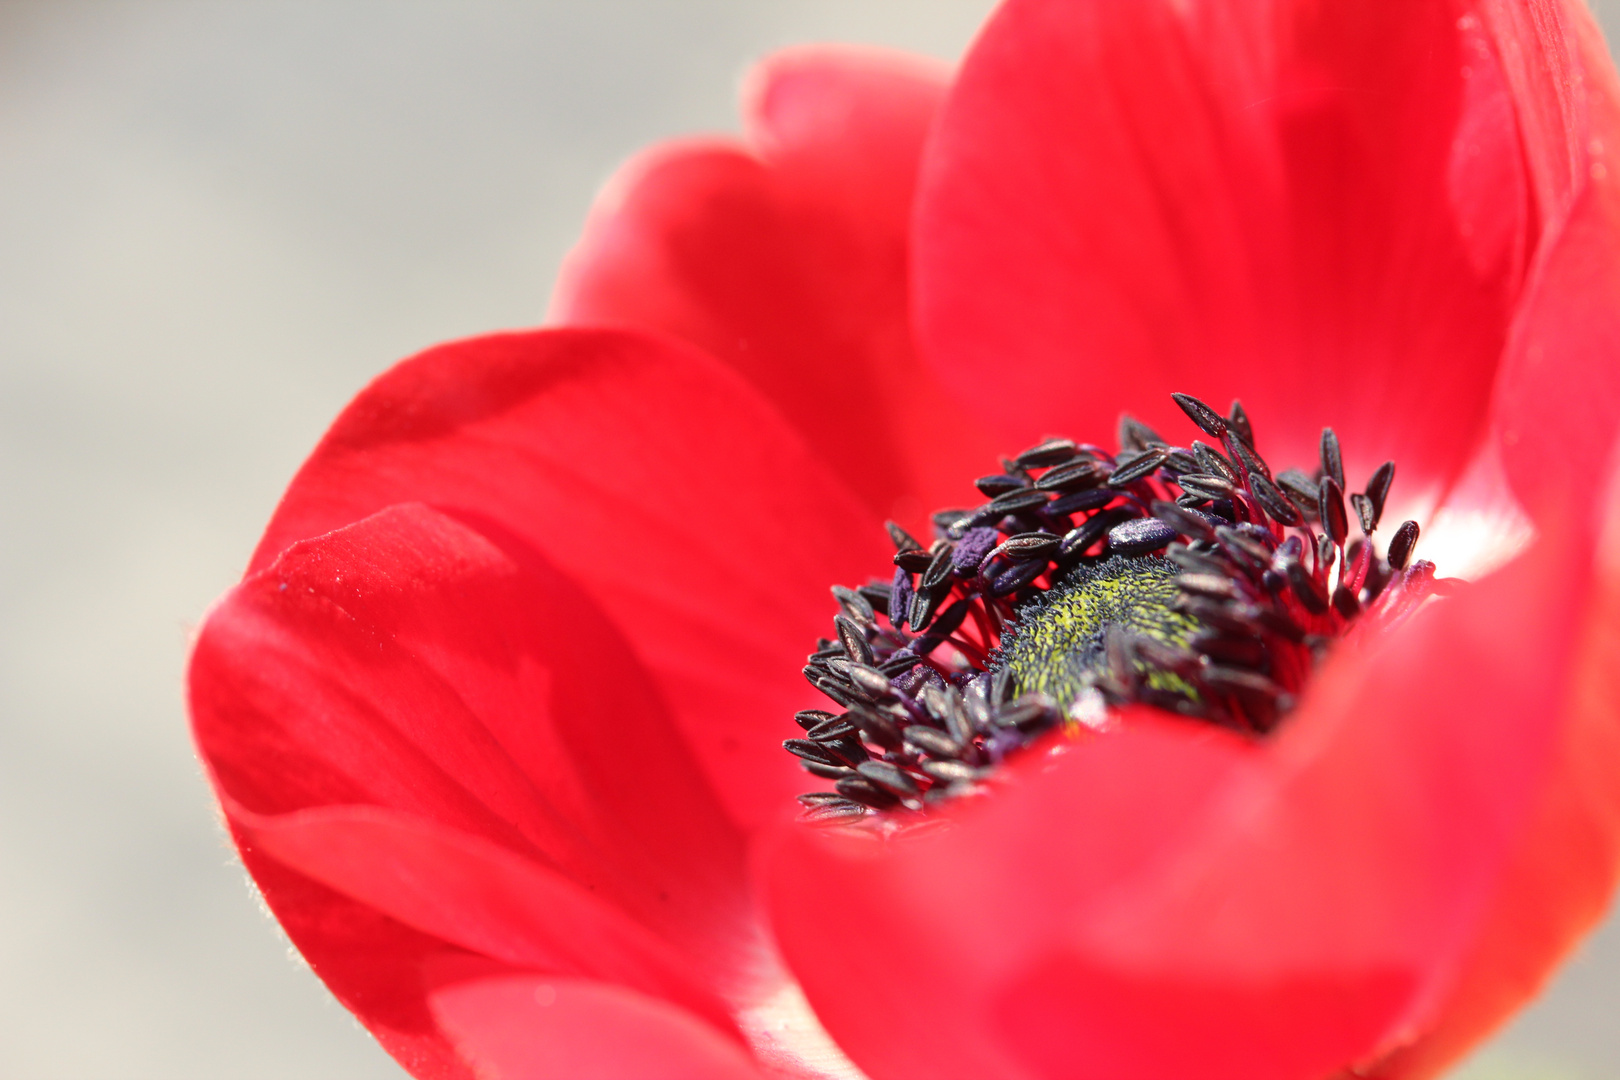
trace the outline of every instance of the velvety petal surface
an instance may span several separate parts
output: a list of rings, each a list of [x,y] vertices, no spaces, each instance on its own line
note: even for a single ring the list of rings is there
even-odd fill
[[[872,1077],[1197,1077],[1309,1080],[1377,1055],[1434,1022],[1509,870],[1530,812],[1552,783],[1562,726],[1552,722],[1581,614],[1579,565],[1545,539],[1531,555],[1446,603],[1427,608],[1390,636],[1340,648],[1278,740],[1257,748],[1149,716],[1134,718],[1116,735],[1077,744],[1057,760],[1021,765],[1017,783],[948,832],[887,843],[802,829],[788,831],[767,870],[773,924],[784,953],[828,1029]],[[925,1040],[894,1034],[927,1029]]]
[[[862,583],[888,565],[891,553],[880,527],[779,418],[735,373],[688,346],[632,332],[563,329],[491,336],[432,349],[381,376],[348,407],[295,478],[255,555],[254,569],[264,568],[287,544],[343,526],[400,501],[428,503],[533,549],[579,586],[626,640],[710,782],[736,820],[750,826],[778,814],[802,785],[802,774],[779,748],[783,722],[817,697],[797,672],[833,611],[829,585]]]
[[[344,807],[268,817],[226,807],[238,829],[258,851],[403,924],[484,957],[556,973],[590,975],[647,993],[737,1034],[722,1001],[703,984],[703,977],[742,983],[743,971],[716,970],[710,958],[696,955],[705,971],[692,971],[694,954],[653,932],[596,892],[593,883],[573,880],[502,847],[410,815],[369,807]],[[733,907],[737,936],[748,937],[747,911]],[[731,942],[732,961],[741,969],[749,958]]]
[[[403,925],[365,904],[350,899],[257,852],[242,831],[231,830],[242,858],[279,924],[339,1002],[359,1020],[389,1054],[417,1080],[475,1080],[471,1067],[446,1037],[427,1005],[425,973],[448,963],[466,962],[468,954],[454,945]]]
[[[1592,15],[1582,4],[1548,2],[1508,3],[1497,0],[1481,5],[1484,18],[1500,47],[1527,135],[1528,156],[1539,212],[1548,223],[1497,384],[1495,427],[1509,477],[1523,500],[1533,508],[1576,505],[1597,508],[1592,487],[1620,423],[1620,160],[1620,81]]]
[[[1279,466],[1311,464],[1320,426],[1333,425],[1344,439],[1352,486],[1387,457],[1399,461],[1406,493],[1444,487],[1474,450],[1536,229],[1513,100],[1492,40],[1465,5],[1444,0],[1370,0],[1364,3],[1013,0],[998,12],[965,61],[924,162],[914,246],[918,330],[926,357],[960,393],[978,395],[1014,442],[1053,429],[1104,442],[1122,409],[1163,425],[1176,417],[1169,391],[1191,392],[1222,407],[1240,397],[1256,423],[1259,449]]]
[[[623,639],[575,585],[513,536],[492,537],[438,511],[407,503],[290,548],[231,592],[209,615],[196,644],[189,681],[195,733],[229,820],[271,906],[317,972],[364,1021],[431,1062],[444,1055],[423,1003],[435,965],[454,954],[621,984],[741,1041],[729,1009],[771,994],[779,983],[744,887],[741,836],[720,806]],[[372,961],[381,953],[393,985],[376,987]]]
[[[532,975],[510,975],[452,985],[433,994],[432,1007],[464,1055],[478,1065],[480,1080],[620,1080],[762,1080],[763,1075],[736,1043],[668,1004],[612,984]]]
[[[1620,632],[1620,466],[1620,454],[1612,454],[1605,520],[1587,613],[1582,624],[1574,674],[1559,712],[1567,719],[1558,732],[1551,782],[1542,786],[1482,930],[1435,1025],[1366,1072],[1370,1076],[1405,1079],[1438,1076],[1542,989],[1553,970],[1608,911],[1620,876]]]
[[[918,159],[945,88],[947,70],[937,62],[872,48],[806,47],[775,54],[751,72],[744,94],[745,139],[677,142],[650,149],[623,168],[597,200],[580,243],[563,268],[550,314],[553,321],[575,324],[619,324],[661,329],[697,344],[738,371],[795,425],[807,443],[880,515],[898,517],[914,529],[928,510],[974,497],[966,481],[994,466],[994,451],[978,421],[944,392],[916,358],[909,325],[907,240]]]

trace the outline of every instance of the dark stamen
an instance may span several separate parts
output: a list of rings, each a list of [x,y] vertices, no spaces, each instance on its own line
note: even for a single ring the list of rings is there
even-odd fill
[[[1432,564],[1409,563],[1419,526],[1404,521],[1381,558],[1373,538],[1394,478],[1392,462],[1375,470],[1364,491],[1350,494],[1362,535],[1351,544],[1338,436],[1324,428],[1316,476],[1292,468],[1275,473],[1255,449],[1252,423],[1238,401],[1224,418],[1198,398],[1177,394],[1177,405],[1220,449],[1195,439],[1183,450],[1127,415],[1119,424],[1119,454],[1065,439],[1045,439],[974,482],[988,501],[972,509],[943,509],[931,515],[934,541],[926,546],[895,522],[886,526],[896,551],[892,578],[854,588],[834,587],[833,637],[819,639],[804,669],[805,678],[842,711],[804,710],[794,716],[804,736],[783,743],[810,774],[832,781],[837,791],[801,795],[806,820],[890,829],[941,802],[988,790],[1003,759],[1060,729],[1073,739],[1118,705],[1147,705],[1258,738],[1272,731],[1292,707],[1329,642],[1370,612],[1398,618],[1434,589]]]
[[[1307,518],[1316,518],[1320,494],[1317,483],[1298,469],[1289,469],[1278,473],[1275,478],[1276,485]]]
[[[1071,492],[1095,487],[1110,475],[1107,467],[1094,460],[1085,459],[1066,464],[1048,471],[1035,481],[1035,488],[1042,491],[1054,491]]]
[[[895,565],[911,573],[917,573],[926,570],[933,560],[933,555],[924,549],[919,547],[903,549],[892,558]]]
[[[1172,393],[1171,397],[1193,422],[1198,427],[1213,438],[1219,439],[1226,435],[1228,428],[1226,419],[1199,399],[1185,393]]]
[[[1118,442],[1122,452],[1145,449],[1157,445],[1166,445],[1165,441],[1153,430],[1129,415],[1122,415],[1118,429]]]
[[[1210,500],[1232,499],[1237,489],[1234,483],[1220,476],[1208,474],[1188,474],[1179,478],[1180,485],[1188,494],[1195,494]]]
[[[1357,515],[1358,522],[1364,534],[1370,535],[1376,529],[1376,512],[1371,499],[1360,493],[1352,493],[1349,497],[1350,502]]]
[[[1376,527],[1384,509],[1386,499],[1395,475],[1395,462],[1386,460],[1374,473],[1367,486],[1366,495],[1372,506],[1372,528]],[[1371,527],[1366,531],[1371,532]]]
[[[1246,443],[1252,448],[1255,444],[1255,440],[1252,425],[1248,416],[1242,405],[1241,401],[1234,399],[1231,404],[1228,416],[1228,428],[1233,431]]]
[[[1121,555],[1144,555],[1163,548],[1176,539],[1178,534],[1175,528],[1156,518],[1137,518],[1114,527],[1108,534],[1109,549]]]
[[[1109,486],[1115,488],[1124,488],[1150,475],[1161,467],[1165,462],[1167,455],[1164,447],[1153,447],[1130,454],[1121,456],[1117,466],[1108,479]]]
[[[1155,517],[1169,525],[1179,534],[1190,538],[1208,540],[1214,538],[1215,520],[1195,510],[1183,507],[1177,504],[1158,500],[1153,503],[1153,510]]]
[[[1051,466],[1067,461],[1074,456],[1077,447],[1071,440],[1056,438],[1046,441],[1021,453],[1015,460],[1019,468],[1028,469]]]
[[[1271,479],[1270,467],[1242,440],[1229,438],[1226,442],[1228,448],[1250,476],[1260,476],[1266,479]]]
[[[1348,536],[1348,521],[1344,503],[1342,484],[1330,475],[1323,480],[1319,490],[1319,515],[1324,529],[1334,545],[1342,547]]]
[[[1388,560],[1391,569],[1397,571],[1404,570],[1413,548],[1419,536],[1419,525],[1414,521],[1406,520],[1397,530],[1389,545]]]
[[[1296,526],[1302,523],[1302,518],[1297,509],[1272,482],[1261,475],[1251,475],[1250,486],[1261,506],[1270,516],[1285,526]]]
[[[1308,612],[1318,615],[1325,614],[1329,606],[1329,598],[1324,588],[1297,560],[1292,560],[1287,563],[1285,572],[1294,593]]]
[[[1002,494],[1027,487],[1029,483],[1027,479],[1002,473],[978,478],[974,482],[975,487],[988,498],[994,498]]]
[[[884,761],[866,761],[857,767],[857,771],[862,778],[879,787],[900,796],[916,795],[920,792],[917,784],[909,775],[890,762]]]
[[[1323,475],[1334,480],[1342,490],[1345,485],[1345,478],[1339,441],[1332,428],[1326,426],[1322,433],[1320,447],[1320,467]]]
[[[1241,477],[1230,461],[1217,450],[1195,439],[1192,445],[1193,453],[1205,472],[1218,476],[1235,485],[1240,482]]]
[[[920,543],[900,526],[892,521],[888,521],[885,525],[891,540],[898,551],[919,550],[923,547]]]

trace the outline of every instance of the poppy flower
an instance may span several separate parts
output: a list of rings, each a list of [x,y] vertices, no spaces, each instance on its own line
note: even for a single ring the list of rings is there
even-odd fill
[[[773,56],[748,81],[743,138],[670,143],[635,159],[604,192],[560,281],[549,328],[440,345],[385,372],[341,414],[283,497],[243,580],[208,613],[190,664],[194,734],[246,867],[310,966],[402,1065],[418,1078],[625,1077],[1425,1077],[1453,1061],[1529,995],[1607,904],[1620,851],[1620,570],[1603,535],[1616,527],[1612,453],[1620,404],[1620,190],[1605,157],[1620,141],[1620,87],[1588,12],[1558,1],[1014,0],[995,14],[958,71],[877,51],[813,48]],[[1226,573],[1248,543],[1270,558],[1202,589],[1270,589],[1279,644],[1262,683],[1195,682],[1148,695],[1185,639],[1155,651],[1107,630],[1097,729],[1031,691],[1007,747],[957,718],[970,699],[989,710],[1071,657],[1041,653],[1020,672],[978,647],[1032,626],[1074,568],[1180,552]],[[885,678],[908,709],[945,703],[940,729],[879,758]],[[796,758],[781,749],[820,686],[850,707]],[[943,598],[985,625],[925,644]],[[1339,484],[1355,487],[1364,539],[1352,555]],[[1416,557],[1469,582],[1421,605],[1431,586]],[[1264,605],[1194,609],[1205,631]],[[1386,502],[1424,535],[1376,531]],[[812,797],[809,822],[793,796],[830,781],[844,794]],[[988,569],[1034,561],[997,594]]]

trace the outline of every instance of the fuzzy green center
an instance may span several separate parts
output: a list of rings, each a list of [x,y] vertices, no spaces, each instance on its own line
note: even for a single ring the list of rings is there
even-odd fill
[[[1078,566],[1019,610],[1017,623],[1002,644],[1001,655],[1019,693],[1042,692],[1064,706],[1077,700],[1107,673],[1109,663],[1105,641],[1109,626],[1177,648],[1187,648],[1202,626],[1198,619],[1176,609],[1178,567],[1162,558],[1114,556],[1094,564]],[[1137,662],[1134,666],[1147,686],[1197,702],[1198,690],[1180,675]]]

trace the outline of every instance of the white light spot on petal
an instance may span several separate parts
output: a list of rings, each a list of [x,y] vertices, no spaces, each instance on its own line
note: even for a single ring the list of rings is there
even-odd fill
[[[789,981],[759,1004],[742,1010],[738,1015],[739,1026],[762,1060],[790,1065],[798,1071],[827,1080],[867,1080],[864,1074],[849,1060],[822,1026],[797,983]]]
[[[1428,524],[1424,525],[1413,557],[1432,560],[1439,576],[1477,580],[1506,564],[1527,548],[1536,537],[1535,527],[1508,486],[1499,456],[1494,443],[1474,461]]]

